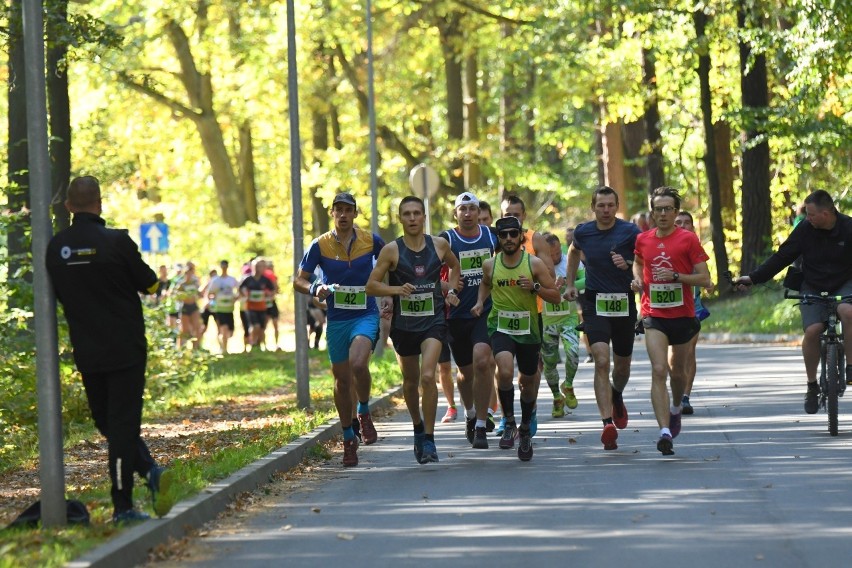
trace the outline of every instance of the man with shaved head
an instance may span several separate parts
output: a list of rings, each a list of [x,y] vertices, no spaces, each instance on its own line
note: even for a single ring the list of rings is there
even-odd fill
[[[142,476],[151,492],[155,512],[161,516],[167,514],[171,506],[168,486],[171,481],[171,472],[157,465],[140,435],[147,354],[147,345],[140,293],[151,294],[158,288],[158,276],[142,259],[137,246],[124,230],[108,229],[100,215],[102,211],[100,187],[96,177],[85,176],[74,179],[70,184],[65,205],[73,215],[71,226],[55,235],[48,244],[45,263],[57,297],[63,307],[69,329],[75,364],[80,372],[95,426],[108,440],[108,470],[112,482],[113,522],[124,523],[149,519],[149,515],[134,508],[132,495],[135,472]]]

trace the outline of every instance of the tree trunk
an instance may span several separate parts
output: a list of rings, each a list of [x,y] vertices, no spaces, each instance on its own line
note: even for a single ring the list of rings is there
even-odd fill
[[[643,82],[647,97],[644,112],[644,121],[647,138],[650,148],[647,158],[647,178],[649,195],[655,189],[665,185],[665,174],[662,149],[663,143],[660,127],[660,115],[658,101],[657,80],[655,66],[655,56],[653,51],[643,48],[642,52],[643,72]]]
[[[619,212],[622,218],[629,217],[627,189],[633,187],[631,176],[624,164],[624,153],[622,135],[622,124],[619,122],[606,125],[604,133],[606,180],[608,185],[614,189],[619,196]]]
[[[243,226],[248,220],[246,205],[244,201],[241,184],[238,182],[234,167],[227,149],[213,103],[213,91],[210,73],[200,73],[195,63],[186,34],[177,22],[171,19],[166,24],[166,31],[175,50],[181,67],[180,78],[186,90],[193,111],[186,115],[193,120],[201,138],[202,146],[211,166],[211,173],[215,186],[223,220],[231,227]]]
[[[444,58],[444,64],[446,91],[447,129],[449,140],[460,144],[464,138],[465,123],[464,118],[464,98],[462,57],[457,47],[463,44],[460,13],[451,12],[440,20],[438,26],[441,39],[441,46]],[[463,161],[459,158],[455,158],[450,162],[449,180],[451,185],[460,193],[465,190]]]
[[[770,158],[768,140],[756,141],[764,136],[762,124],[765,120],[768,103],[768,93],[766,59],[763,53],[753,54],[749,43],[742,39],[739,44],[743,111],[745,123],[742,182],[742,250],[741,273],[745,274],[756,268],[771,248]],[[752,28],[760,27],[759,14],[748,0],[739,0],[737,13],[739,30],[746,33]]]
[[[14,215],[7,225],[8,275],[8,284],[13,285],[22,279],[31,280],[31,264],[28,260],[29,250],[29,242],[26,229],[29,225],[29,217],[27,213],[30,209],[29,189],[27,123],[20,117],[26,117],[26,103],[24,46],[22,31],[22,0],[12,0],[9,19],[8,100],[8,147],[7,151],[9,188],[8,193],[8,207]],[[10,307],[25,307],[17,293],[9,296]]]
[[[53,193],[52,207],[56,230],[62,230],[70,225],[70,214],[64,204],[71,175],[71,136],[69,90],[66,58],[68,46],[66,39],[67,33],[64,28],[67,24],[67,0],[56,0],[53,4],[52,18],[47,27],[48,40],[47,47],[47,93],[49,108],[50,136],[50,153],[52,164],[51,172]]]
[[[700,85],[700,105],[704,132],[705,150],[703,159],[707,178],[710,204],[710,218],[714,255],[716,267],[716,281],[720,283],[725,281],[724,275],[729,270],[728,261],[722,216],[722,204],[719,177],[717,166],[715,134],[712,115],[712,95],[710,85],[711,58],[709,53],[708,42],[705,31],[708,18],[702,9],[698,9],[693,14],[693,18],[699,55],[697,71]]]
[[[257,203],[257,193],[253,153],[253,142],[251,124],[250,120],[246,120],[241,123],[239,130],[240,146],[239,154],[240,176],[239,181],[241,185],[248,220],[256,223],[259,222]]]
[[[629,216],[638,211],[644,211],[648,209],[649,186],[648,177],[649,172],[647,158],[643,153],[647,140],[646,126],[644,120],[628,123],[618,122],[621,128],[622,146],[623,153],[621,166],[625,172],[623,189],[626,200],[625,206]]]
[[[478,87],[477,83],[478,67],[477,52],[468,55],[465,60],[464,73],[464,100],[465,106],[464,127],[464,138],[472,147],[476,148],[480,139],[479,122]],[[470,189],[477,189],[481,183],[480,155],[478,151],[469,153],[465,161],[465,188]]]
[[[735,174],[733,164],[733,154],[731,150],[731,127],[726,121],[717,121],[713,124],[715,145],[716,167],[719,177],[720,200],[724,225],[725,229],[732,232],[736,230],[736,203],[734,193],[734,184]]]
[[[607,167],[606,166],[608,159],[604,113],[604,103],[602,101],[593,105],[595,120],[595,132],[594,136],[595,140],[598,186],[603,186],[608,185]]]

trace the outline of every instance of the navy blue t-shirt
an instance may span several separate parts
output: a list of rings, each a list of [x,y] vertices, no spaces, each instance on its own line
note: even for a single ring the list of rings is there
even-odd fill
[[[586,282],[586,289],[606,293],[630,291],[630,284],[633,278],[632,270],[621,270],[613,264],[611,255],[613,251],[619,254],[627,261],[634,260],[634,247],[636,239],[641,231],[635,224],[617,218],[615,224],[607,230],[599,230],[595,221],[583,223],[576,227],[574,235],[574,246],[585,254]]]

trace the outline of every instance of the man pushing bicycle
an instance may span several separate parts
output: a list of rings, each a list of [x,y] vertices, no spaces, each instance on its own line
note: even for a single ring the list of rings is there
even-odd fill
[[[852,218],[837,211],[830,193],[823,190],[817,190],[808,195],[805,201],[806,218],[797,225],[775,253],[756,269],[746,276],[738,277],[733,283],[738,290],[744,290],[747,286],[766,282],[801,256],[802,294],[818,294],[824,291],[831,295],[852,295]],[[820,390],[817,380],[817,371],[820,361],[820,335],[823,331],[828,307],[820,303],[801,303],[800,308],[804,333],[802,351],[807,377],[807,390],[804,407],[806,413],[814,414],[818,411]],[[852,305],[842,302],[836,310],[844,328],[852,331]],[[844,346],[847,362],[852,360],[852,341],[847,341]],[[846,377],[852,377],[852,365],[846,365]]]

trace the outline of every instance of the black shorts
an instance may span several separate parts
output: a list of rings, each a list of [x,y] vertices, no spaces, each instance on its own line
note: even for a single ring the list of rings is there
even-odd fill
[[[266,312],[269,317],[273,319],[278,319],[279,315],[279,309],[276,302],[273,302],[271,306],[268,306]]]
[[[679,345],[687,343],[700,332],[701,326],[700,321],[694,317],[665,318],[645,317],[642,321],[645,329],[653,329],[661,332],[667,336],[670,345]]]
[[[195,303],[182,303],[180,310],[180,314],[185,315],[191,315],[200,311],[199,306]]]
[[[235,322],[233,313],[218,313],[214,312],[213,315],[214,320],[220,328],[222,326],[227,326],[232,333],[235,328]]]
[[[390,338],[397,354],[403,357],[413,356],[421,354],[421,345],[424,340],[432,338],[436,339],[445,345],[446,341],[446,337],[448,332],[446,324],[435,325],[424,331],[418,332],[414,332],[392,329],[390,333]]]
[[[597,315],[594,301],[597,292],[587,290],[583,304],[583,333],[588,337],[590,345],[597,343],[604,343],[611,344],[613,353],[621,357],[632,357],[635,336],[636,312],[635,300],[632,293],[628,293],[629,304],[628,317],[610,317]]]
[[[453,357],[459,367],[465,367],[473,363],[473,347],[478,343],[483,343],[490,344],[487,325],[487,316],[482,315],[476,318],[456,319],[447,320],[451,337],[450,345]]]
[[[254,327],[256,326],[265,327],[267,320],[267,311],[257,311],[251,310],[246,312],[249,325],[249,327]]]
[[[509,335],[500,332],[496,332],[490,338],[491,346],[495,356],[499,353],[508,351],[512,353],[516,359],[518,370],[523,374],[529,376],[535,375],[538,371],[541,343],[526,344],[517,342]]]
[[[442,345],[442,349],[439,357],[438,364],[449,363],[451,360],[451,353],[450,346],[449,342],[445,341]]]

